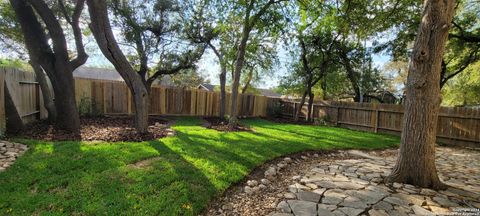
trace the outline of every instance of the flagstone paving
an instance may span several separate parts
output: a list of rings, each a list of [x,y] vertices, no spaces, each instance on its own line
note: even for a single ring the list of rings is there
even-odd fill
[[[15,143],[8,142],[6,141],[0,140],[0,172],[5,170],[14,163],[18,156],[22,155],[28,148],[26,145]]]
[[[437,149],[437,166],[440,178],[451,187],[443,191],[420,188],[407,184],[384,184],[383,179],[390,173],[397,156],[381,158],[357,151],[349,151],[348,154],[361,158],[330,161],[321,161],[311,167],[304,175],[297,178],[284,192],[285,196],[277,205],[277,210],[271,213],[272,216],[295,215],[295,216],[326,215],[352,216],[361,215],[379,216],[386,215],[440,215],[466,212],[470,215],[480,215],[480,152],[474,150],[441,147]]]

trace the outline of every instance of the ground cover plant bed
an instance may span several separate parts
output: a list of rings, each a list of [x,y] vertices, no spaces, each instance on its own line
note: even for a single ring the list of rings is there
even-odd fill
[[[52,125],[47,124],[45,121],[37,122],[27,126],[25,130],[19,134],[19,136],[30,139],[34,139],[50,141],[80,140],[85,141],[106,141],[110,142],[127,141],[142,141],[158,139],[172,134],[174,132],[169,127],[170,123],[167,119],[158,117],[150,117],[149,124],[148,133],[144,134],[139,134],[135,131],[133,118],[126,116],[106,116],[104,117],[83,117],[80,119],[81,125],[81,130],[79,135],[55,129]]]
[[[237,124],[233,129],[229,128],[228,123],[229,123],[228,120],[216,117],[206,117],[208,118],[204,118],[205,122],[203,125],[205,125],[203,126],[210,129],[214,129],[218,131],[252,131],[252,129],[247,126],[242,124],[242,123]]]
[[[260,165],[280,156],[308,150],[369,149],[379,149],[395,147],[399,142],[399,138],[395,136],[358,132],[340,128],[275,123],[261,119],[248,119],[240,121],[256,132],[221,132],[203,127],[203,118],[176,118],[171,128],[176,132],[175,136],[143,142],[95,142],[73,141],[46,141],[22,139],[13,139],[14,142],[26,144],[29,150],[16,160],[14,164],[0,174],[0,215],[172,215],[197,215],[202,213],[211,201],[232,185],[243,180],[250,172]]]

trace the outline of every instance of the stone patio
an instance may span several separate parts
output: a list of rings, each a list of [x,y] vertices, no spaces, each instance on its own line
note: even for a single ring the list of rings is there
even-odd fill
[[[14,163],[15,160],[25,152],[28,148],[26,145],[15,143],[8,142],[6,141],[0,140],[0,172],[4,171],[5,170]]]
[[[377,216],[388,215],[474,215],[480,215],[480,152],[472,150],[441,147],[437,149],[437,168],[441,179],[451,187],[444,191],[436,191],[428,189],[419,188],[412,185],[395,183],[387,185],[383,184],[383,180],[390,172],[395,162],[397,150],[392,150],[394,154],[390,157],[382,158],[362,152],[353,150],[346,153],[355,157],[354,159],[327,161],[320,161],[309,168],[305,174],[300,176],[294,176],[292,184],[284,189],[283,197],[278,203],[275,211],[269,215],[274,216],[281,216],[294,215],[298,216],[323,215],[346,215],[350,216],[363,215]]]

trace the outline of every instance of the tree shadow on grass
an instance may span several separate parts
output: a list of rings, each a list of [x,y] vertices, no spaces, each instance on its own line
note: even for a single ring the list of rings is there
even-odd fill
[[[27,141],[31,149],[24,155],[18,159],[14,165],[5,172],[0,174],[0,215],[62,214],[99,215],[97,214],[116,215],[193,215],[199,213],[209,200],[215,193],[215,188],[201,171],[165,146],[162,142],[154,141],[147,143],[102,143],[94,144],[75,142],[56,142],[50,143],[31,141]],[[128,165],[152,157],[160,157],[147,167],[138,168]]]

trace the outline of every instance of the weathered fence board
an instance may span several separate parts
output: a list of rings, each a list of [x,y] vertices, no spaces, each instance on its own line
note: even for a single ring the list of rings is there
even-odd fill
[[[1,85],[5,85],[5,89],[1,88],[5,98],[7,91],[10,96],[18,114],[24,124],[32,122],[40,118],[47,118],[47,113],[43,105],[43,100],[41,92],[39,85],[36,81],[35,75],[33,72],[29,72],[19,71],[15,69],[7,68],[0,68],[0,72],[1,76],[4,76],[4,81]],[[5,103],[5,100],[2,100],[2,103]]]
[[[5,79],[5,73],[1,71],[2,70],[4,69],[0,68],[0,138],[4,136],[6,128],[6,122],[5,107],[4,100],[5,102],[4,96],[5,98],[5,85],[4,87]]]
[[[220,94],[217,92],[210,92],[203,90],[175,88],[169,88],[158,86],[152,86],[150,94],[150,104],[149,111],[151,115],[175,115],[198,116],[218,116],[220,112]],[[80,105],[81,101],[89,101],[94,109],[103,114],[134,114],[134,106],[131,94],[128,88],[123,82],[113,81],[106,81],[87,79],[79,79],[75,79],[77,103]],[[240,116],[257,117],[266,117],[267,97],[245,94],[238,97],[237,109]],[[230,103],[227,103],[226,110],[226,114],[230,115]],[[231,96],[227,94],[226,100],[229,101]]]
[[[399,134],[402,130],[403,115],[404,105],[363,103],[343,102],[323,101],[314,104],[313,115],[314,118],[325,118],[338,126],[358,130],[375,132]],[[480,108],[468,108],[454,107],[456,108],[441,107],[438,119],[437,128],[437,140],[442,143],[451,144],[464,144],[479,147],[480,141]],[[299,106],[299,102],[281,101],[282,106],[282,114],[287,117],[292,117]],[[306,111],[306,105],[302,108],[301,117],[305,119]]]

